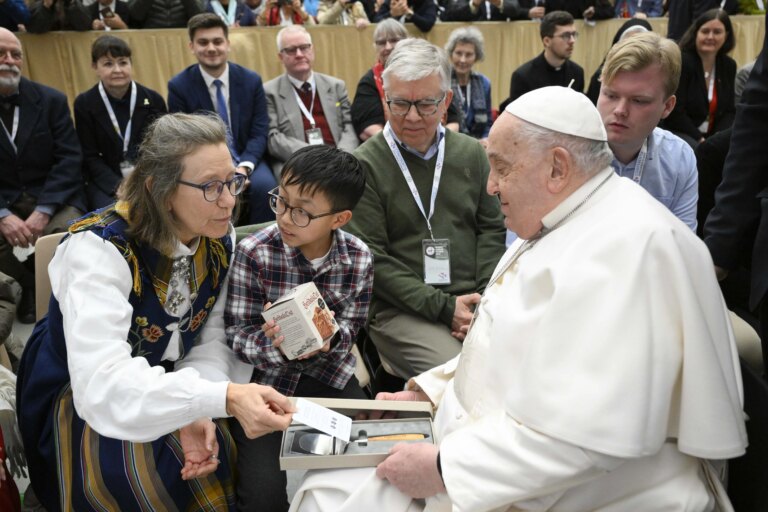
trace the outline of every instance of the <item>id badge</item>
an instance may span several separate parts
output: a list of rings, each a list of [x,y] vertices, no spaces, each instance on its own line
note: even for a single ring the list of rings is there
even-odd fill
[[[307,137],[307,141],[309,145],[320,145],[324,144],[324,142],[321,130],[318,128],[313,128],[305,131],[306,137]]]
[[[474,119],[476,123],[481,124],[486,124],[488,121],[488,116],[486,112],[480,112],[475,114]]]
[[[134,168],[134,164],[128,160],[124,160],[120,162],[120,170],[123,177],[124,178],[126,178],[133,172]]]
[[[422,241],[424,264],[424,283],[434,285],[446,285],[451,283],[450,276],[450,239],[425,239]]]

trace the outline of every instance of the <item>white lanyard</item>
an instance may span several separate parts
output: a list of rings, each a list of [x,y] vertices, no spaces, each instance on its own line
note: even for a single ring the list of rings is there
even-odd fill
[[[125,134],[121,133],[120,127],[111,104],[101,81],[98,86],[100,94],[114,129],[123,142],[123,156],[127,153],[131,135],[132,125],[132,120],[137,98],[137,88],[135,82],[131,81],[131,93],[129,111],[129,119],[126,128]]]
[[[383,134],[398,165],[408,185],[413,197],[425,220],[432,239],[434,240],[434,236],[431,225],[430,220],[434,212],[435,203],[440,181],[444,159],[445,147],[445,136],[439,141],[431,194],[429,215],[426,213],[418,191],[416,187],[412,176],[393,137],[389,123],[387,122]]]
[[[17,104],[14,108],[14,114],[12,124],[12,130],[10,134],[2,121],[0,122],[7,137],[8,137],[9,141],[15,152],[18,151],[14,141],[17,134],[19,122],[19,107]]]
[[[316,126],[314,118],[311,113],[313,109],[315,100],[315,89],[313,86],[312,91],[312,98],[309,109],[308,111],[303,101],[294,87],[293,91],[299,107],[304,116],[308,119],[312,129]]]
[[[633,174],[633,181],[639,185],[641,181],[642,176],[647,158],[647,145],[648,137],[644,141],[639,154],[636,160],[635,166]]]
[[[486,18],[487,20],[491,20],[491,4],[489,0],[485,0],[486,14]]]
[[[715,73],[716,69],[714,65],[713,67],[709,78],[708,91],[708,101],[711,102],[713,97],[715,80]]]
[[[461,102],[462,108],[465,108],[465,111],[469,111],[469,105],[470,107],[469,101],[471,98],[471,75],[466,87],[467,88],[466,101],[460,85],[456,88]],[[465,106],[466,103],[466,108]]]
[[[220,1],[218,0],[211,0],[210,4],[216,14],[229,26],[233,26],[236,20],[235,19],[236,14],[237,2],[233,0],[230,0],[227,11],[225,11]]]

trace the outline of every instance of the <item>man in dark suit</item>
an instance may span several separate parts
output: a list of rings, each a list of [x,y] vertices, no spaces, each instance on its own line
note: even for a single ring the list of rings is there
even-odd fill
[[[715,205],[708,218],[704,229],[705,241],[711,252],[719,279],[724,279],[729,271],[738,267],[744,251],[752,250],[751,284],[749,306],[758,311],[764,360],[768,369],[768,243],[768,153],[764,146],[768,136],[768,37],[743,92],[741,103],[737,106],[729,150],[723,170],[723,179],[715,194]],[[768,29],[768,15],[765,24]]]
[[[168,107],[171,112],[195,113],[204,111],[217,113],[229,127],[231,136],[230,150],[239,172],[249,175],[250,182],[249,191],[250,223],[257,223],[275,219],[268,203],[268,192],[278,185],[265,161],[269,121],[264,90],[261,77],[256,73],[226,60],[230,48],[227,25],[214,13],[202,13],[191,18],[188,25],[190,48],[198,60],[198,64],[189,67],[171,79],[168,85]]]
[[[84,161],[83,170],[85,181],[85,189],[89,209],[101,208],[115,201],[115,194],[120,183],[133,169],[133,164],[137,158],[139,145],[148,126],[154,119],[167,112],[164,99],[156,92],[132,81],[132,70],[131,49],[124,40],[105,34],[94,42],[91,53],[92,65],[99,79],[99,83],[76,98],[74,108],[77,133],[82,147]]]
[[[34,275],[30,257],[23,263],[14,254],[31,247],[40,236],[64,229],[69,221],[79,216],[84,209],[82,194],[81,153],[65,96],[60,92],[21,77],[23,58],[21,43],[12,32],[0,27],[0,146],[0,253],[0,270],[17,280],[23,288],[22,302],[18,309],[19,319],[29,324],[34,321]]]
[[[128,28],[130,21],[130,16],[127,1],[123,0],[98,0],[87,7],[92,22],[91,26],[92,30],[123,30]]]

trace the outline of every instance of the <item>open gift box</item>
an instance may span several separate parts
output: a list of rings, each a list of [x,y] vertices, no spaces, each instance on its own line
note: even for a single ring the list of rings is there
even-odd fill
[[[292,424],[283,434],[280,458],[280,466],[281,470],[294,469],[300,470],[363,467],[374,467],[386,458],[391,447],[400,442],[419,442],[436,443],[432,422],[432,405],[427,402],[405,402],[401,401],[306,398],[311,401],[347,416],[353,419],[350,442],[346,443],[322,433],[309,426],[297,423]],[[367,413],[373,411],[392,411],[397,413],[396,419],[354,420],[359,413]]]

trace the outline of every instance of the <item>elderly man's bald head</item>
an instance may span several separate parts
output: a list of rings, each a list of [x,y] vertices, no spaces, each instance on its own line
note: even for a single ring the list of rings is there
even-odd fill
[[[14,33],[4,28],[0,28],[0,95],[8,95],[17,92],[21,74],[21,68],[23,60],[23,56],[21,43]]]

